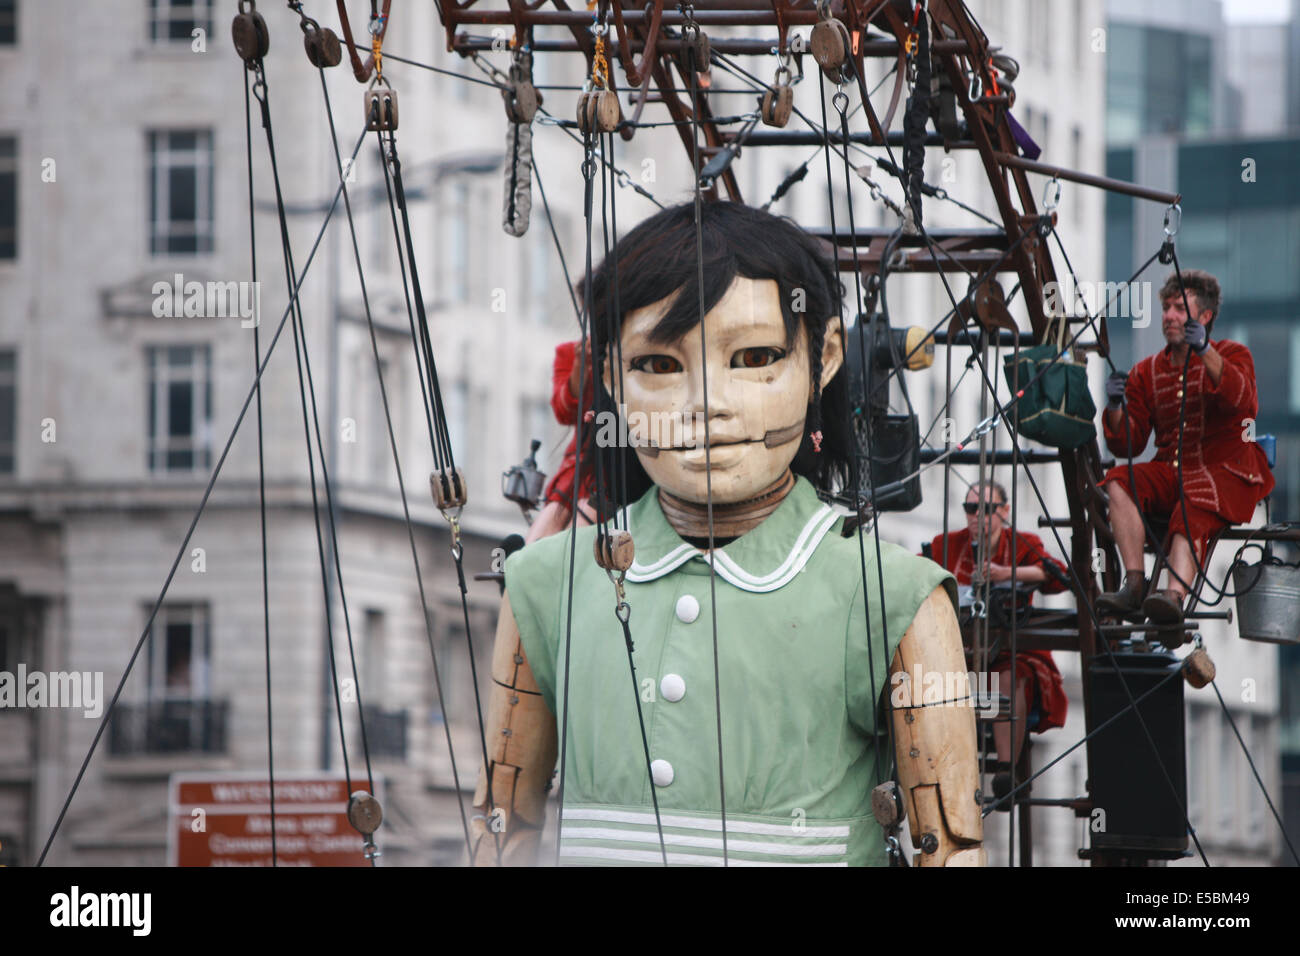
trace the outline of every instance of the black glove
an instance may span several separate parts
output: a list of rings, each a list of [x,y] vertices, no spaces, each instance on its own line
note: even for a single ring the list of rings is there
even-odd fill
[[[1184,340],[1195,354],[1202,355],[1208,349],[1208,333],[1205,326],[1194,320],[1188,320],[1184,327],[1185,333]]]
[[[1115,371],[1108,377],[1106,385],[1107,407],[1120,408],[1125,394],[1128,372]]]

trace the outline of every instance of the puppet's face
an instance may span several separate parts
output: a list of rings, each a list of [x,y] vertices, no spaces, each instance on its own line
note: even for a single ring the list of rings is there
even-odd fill
[[[777,281],[738,277],[704,320],[707,353],[702,354],[699,325],[671,344],[651,342],[650,334],[673,301],[673,295],[628,314],[622,327],[623,393],[630,439],[650,479],[676,497],[704,504],[710,482],[714,504],[735,503],[755,496],[778,480],[793,460],[806,429],[805,418],[813,394],[807,336],[801,324],[793,346],[787,349]],[[823,352],[823,388],[841,366],[842,352],[839,321],[829,322]],[[707,378],[709,449],[706,458],[704,390]],[[606,389],[615,396],[607,366]],[[692,286],[679,294],[696,294]]]

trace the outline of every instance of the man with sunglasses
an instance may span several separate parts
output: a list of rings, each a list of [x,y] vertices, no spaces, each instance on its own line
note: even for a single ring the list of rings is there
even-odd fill
[[[1000,483],[989,481],[971,487],[963,503],[967,527],[934,538],[930,544],[931,558],[955,575],[959,585],[970,586],[975,578],[995,584],[1011,583],[1014,564],[1016,585],[1033,585],[1048,594],[1068,590],[1068,573],[1065,565],[1047,554],[1038,535],[1016,530],[1013,561],[1008,494]],[[1015,711],[1023,731],[1013,736],[1010,722],[1000,720],[993,725],[998,758],[1016,763],[1030,730],[1039,733],[1064,724],[1068,706],[1062,677],[1048,650],[1019,650],[1015,659]],[[998,688],[1011,688],[1011,654],[1004,648],[988,667],[999,679]],[[995,796],[1003,796],[1009,788],[1010,774],[997,774],[993,780]]]

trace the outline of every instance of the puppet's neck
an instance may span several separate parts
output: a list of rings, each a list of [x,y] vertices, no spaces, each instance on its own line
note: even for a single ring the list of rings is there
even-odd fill
[[[715,545],[720,546],[748,532],[776,510],[795,485],[794,475],[787,469],[781,478],[755,497],[739,502],[713,505],[713,536]],[[658,493],[662,510],[669,523],[683,539],[706,548],[709,536],[709,519],[706,505],[685,501],[670,494],[661,487]]]

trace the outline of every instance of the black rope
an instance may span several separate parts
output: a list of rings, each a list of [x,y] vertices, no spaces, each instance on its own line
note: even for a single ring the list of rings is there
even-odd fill
[[[268,560],[267,551],[265,477],[261,389],[259,380],[255,386],[257,426],[260,532],[266,690],[268,762],[268,772],[270,799],[272,866],[278,866],[278,847],[276,829],[275,787],[272,724],[272,681],[270,648]],[[258,286],[257,271],[252,152],[251,107],[247,68],[241,61],[240,68],[243,79],[246,128],[246,149],[249,207],[251,278],[254,289]],[[253,335],[254,371],[260,366],[261,354],[259,336],[260,314],[254,316]]]
[[[35,865],[42,866],[63,822],[125,686],[127,680],[143,647],[181,561],[186,555],[188,546],[242,423],[253,401],[259,384],[298,297],[301,284],[314,259],[329,222],[338,203],[341,192],[337,191],[317,233],[297,284],[293,286],[290,299],[255,377],[242,404],[238,415],[206,486],[197,509],[190,523],[167,575],[117,687],[102,716],[94,737]],[[351,153],[354,160],[364,139],[364,132]]]
[[[1153,737],[1140,712],[1135,710],[1135,715],[1155,756],[1157,764],[1179,806],[1189,833],[1205,865],[1210,865],[1188,816],[1184,802],[1178,798],[1178,791],[1159,752]],[[1094,607],[1086,601],[1079,601],[1087,609],[1095,630],[1101,637],[1099,644],[1115,668],[1120,683],[1130,703],[1134,703],[1134,696],[1118,665]],[[1033,475],[1023,460],[1023,454],[1017,443],[1013,441],[1012,447],[1015,463],[1023,468],[1043,512],[1048,513],[1049,509]],[[1074,565],[1070,563],[1067,567],[1072,577],[1076,595],[1082,595],[1086,593]],[[1010,429],[1011,425],[1007,419],[1005,409],[993,394],[996,415]],[[976,360],[990,394],[995,391],[983,362],[977,356]],[[1055,526],[1050,526],[1058,547],[1062,553],[1068,553]]]
[[[701,103],[694,51],[692,47],[688,53],[687,70],[690,75],[692,121],[692,167],[698,296],[699,308],[702,373],[701,378],[704,415],[706,506],[708,527],[710,603],[714,673],[715,710],[718,750],[719,788],[723,859],[724,868],[729,866],[720,684],[716,596],[715,536],[711,474],[711,458],[707,374],[707,354],[702,223],[702,192],[700,180],[699,133],[698,119]]]
[[[1215,681],[1211,680],[1210,685],[1214,691],[1224,713],[1241,747],[1256,781],[1273,817],[1277,823],[1288,848],[1299,866],[1300,857],[1270,796],[1232,716]]]
[[[418,329],[425,353],[425,367],[429,380],[429,392],[434,398],[433,420],[435,437],[442,440],[446,458],[439,461],[438,440],[434,442],[432,449],[440,471],[437,480],[446,483],[448,490],[463,493],[465,489],[454,487],[466,480],[463,475],[458,483],[445,408],[441,395],[419,277],[394,132],[389,130],[386,139],[383,130],[376,133],[381,149],[391,167],[392,194],[396,197],[401,214],[401,234],[397,237],[400,249],[404,245],[411,290],[407,302],[413,299],[418,321]],[[463,547],[460,540],[459,507],[453,516],[443,512],[451,524],[450,548],[456,572],[483,760],[489,812],[495,808],[492,780],[492,763],[486,743],[486,724],[483,712],[468,603],[468,592],[463,563]],[[492,833],[499,863],[501,859],[500,833],[489,826]],[[445,470],[440,461],[446,461]]]
[[[953,313],[958,312],[958,304],[942,268],[939,264],[934,242],[925,228],[922,218],[917,215],[915,224],[936,267],[937,272],[952,305]],[[979,365],[986,387],[991,395],[997,415],[1009,429],[1013,427],[1007,419],[1006,409],[997,399],[995,386],[991,383],[987,370],[977,353],[973,352]],[[1158,765],[1177,801],[1177,790],[1160,755],[1150,731],[1140,713],[1135,711],[1144,733],[1156,756]],[[1209,865],[1195,832],[1187,816],[1185,806],[1179,801],[1187,828],[1205,865]],[[1026,467],[1025,472],[1045,513],[1048,509],[1031,471]],[[1095,610],[1088,602],[1083,602],[1093,620],[1097,633],[1102,634],[1102,629]],[[1071,563],[1068,567],[1075,580],[1076,593],[1081,595],[1085,593],[1076,571]],[[1133,694],[1122,674],[1119,673],[1120,682],[1130,702],[1133,702]],[[1013,436],[1012,450],[1017,462],[1023,466],[1020,449]],[[1059,360],[1066,350],[1062,350],[1031,382],[1035,381],[1045,373],[1047,368]],[[1114,656],[1107,642],[1104,638],[1099,642],[1114,665]],[[1062,553],[1068,553],[1063,544],[1055,527],[1051,527],[1053,534]],[[1013,398],[1017,403],[1029,386],[1021,386],[1021,392]],[[865,95],[865,84],[860,75],[858,81],[861,93]],[[885,146],[892,163],[895,159],[886,139]],[[1022,230],[1021,240],[1028,231]],[[900,371],[896,368],[891,370],[891,374]]]
[[[531,160],[533,173],[537,180],[539,189],[547,219],[549,230],[555,246],[565,281],[565,286],[578,319],[581,325],[581,311],[567,265],[562,246],[560,242],[537,164],[534,156]]]
[[[374,790],[361,691],[358,678],[346,595],[338,551],[335,512],[324,445],[321,437],[316,400],[300,300],[294,297],[291,321],[307,450],[314,519],[324,590],[324,610],[331,671],[344,767],[349,793],[353,790],[342,712],[333,636],[332,605],[328,584],[329,574],[324,541],[321,533],[311,429],[314,423],[316,445],[321,461],[321,473],[326,499],[327,517],[331,547],[337,577],[357,701],[367,779],[372,795]],[[260,102],[275,192],[286,281],[292,295],[294,264],[274,144],[268,88],[262,80],[260,97],[255,83],[254,94]],[[308,405],[308,391],[310,395],[310,416]],[[262,76],[259,62],[259,81]]]
[[[825,161],[831,234],[835,258],[833,265],[836,283],[839,284],[838,245],[828,120],[826,110],[825,76],[819,71],[819,90],[823,122],[822,128],[824,141],[823,155]],[[867,575],[863,521],[856,522],[868,657],[869,677],[873,691],[876,685],[873,641],[870,614],[871,605]],[[850,457],[850,478],[853,490],[853,509],[856,516],[862,516],[860,462],[856,449]],[[873,783],[881,783],[880,775],[887,765],[881,749],[882,744],[878,726],[873,726],[872,740],[875,764]],[[857,255],[856,238],[850,225],[855,264],[855,293],[854,308],[856,321],[860,300],[860,289],[857,277]],[[871,482],[871,463],[868,459],[869,504],[872,510],[872,528],[878,528],[878,516],[875,511],[874,487]],[[841,294],[839,315],[843,349],[847,360],[848,333],[843,315]],[[864,398],[866,394],[869,370],[864,359],[862,366]],[[886,721],[891,751],[893,743],[892,719],[886,712]],[[873,723],[881,712],[874,699],[872,705]],[[858,321],[860,343],[865,330]],[[882,604],[882,624],[887,627]],[[888,637],[885,633],[885,648],[888,653]],[[851,192],[847,197],[850,208],[852,204]]]
[[[320,76],[333,149],[338,169],[340,189],[343,195],[351,242],[357,267],[363,306],[376,365],[377,380],[385,415],[386,426],[393,455],[423,617],[424,628],[432,657],[435,682],[439,701],[445,712],[445,702],[434,644],[428,607],[400,461],[387,391],[384,379],[359,246],[344,173],[344,167],[339,149],[331,102],[323,69],[318,68]],[[467,852],[471,851],[471,840],[448,721],[443,720]],[[418,368],[419,352],[418,347],[414,349]],[[405,289],[405,273],[403,264],[403,284]],[[390,213],[392,208],[390,189]],[[413,334],[412,343],[417,342]]]
[[[617,369],[610,377],[615,393],[613,397],[616,409],[622,409],[626,400],[624,387],[623,358],[619,320],[622,314],[620,304],[617,248],[616,193],[612,187],[615,181],[611,165],[608,186],[602,174],[602,232],[605,257],[611,272],[611,293],[606,300],[607,348]],[[621,624],[625,643],[649,786],[655,817],[663,865],[667,866],[666,848],[643,711],[634,662],[634,647],[630,629],[631,606],[622,595],[623,572],[612,572],[606,572],[615,581],[620,600],[615,613]],[[622,513],[624,531],[628,528],[628,491],[626,463],[621,453],[613,456],[614,465],[610,483],[617,486],[621,506],[615,513],[614,525],[618,527],[618,514]],[[614,134],[610,131],[607,135],[606,146],[609,157],[613,158]],[[590,216],[588,216],[588,241],[590,245]],[[606,350],[602,350],[602,362]]]
[[[594,171],[593,152],[590,133],[584,139],[584,158],[581,168],[584,181],[584,217],[586,224],[584,294],[579,314],[580,340],[577,357],[579,375],[578,412],[575,424],[575,468],[570,517],[569,542],[569,571],[567,587],[564,663],[564,690],[560,718],[560,749],[555,862],[559,867],[563,838],[563,818],[564,796],[567,774],[567,751],[574,589],[578,505],[584,477],[584,466],[589,464],[583,454],[585,411],[582,406],[587,384],[587,364],[585,360],[590,341],[588,320],[592,290],[592,260],[590,230]],[[593,453],[594,467],[599,474],[600,454]],[[600,504],[597,498],[597,531],[599,535]],[[592,372],[599,358],[592,349]],[[593,397],[596,386],[593,380]]]

